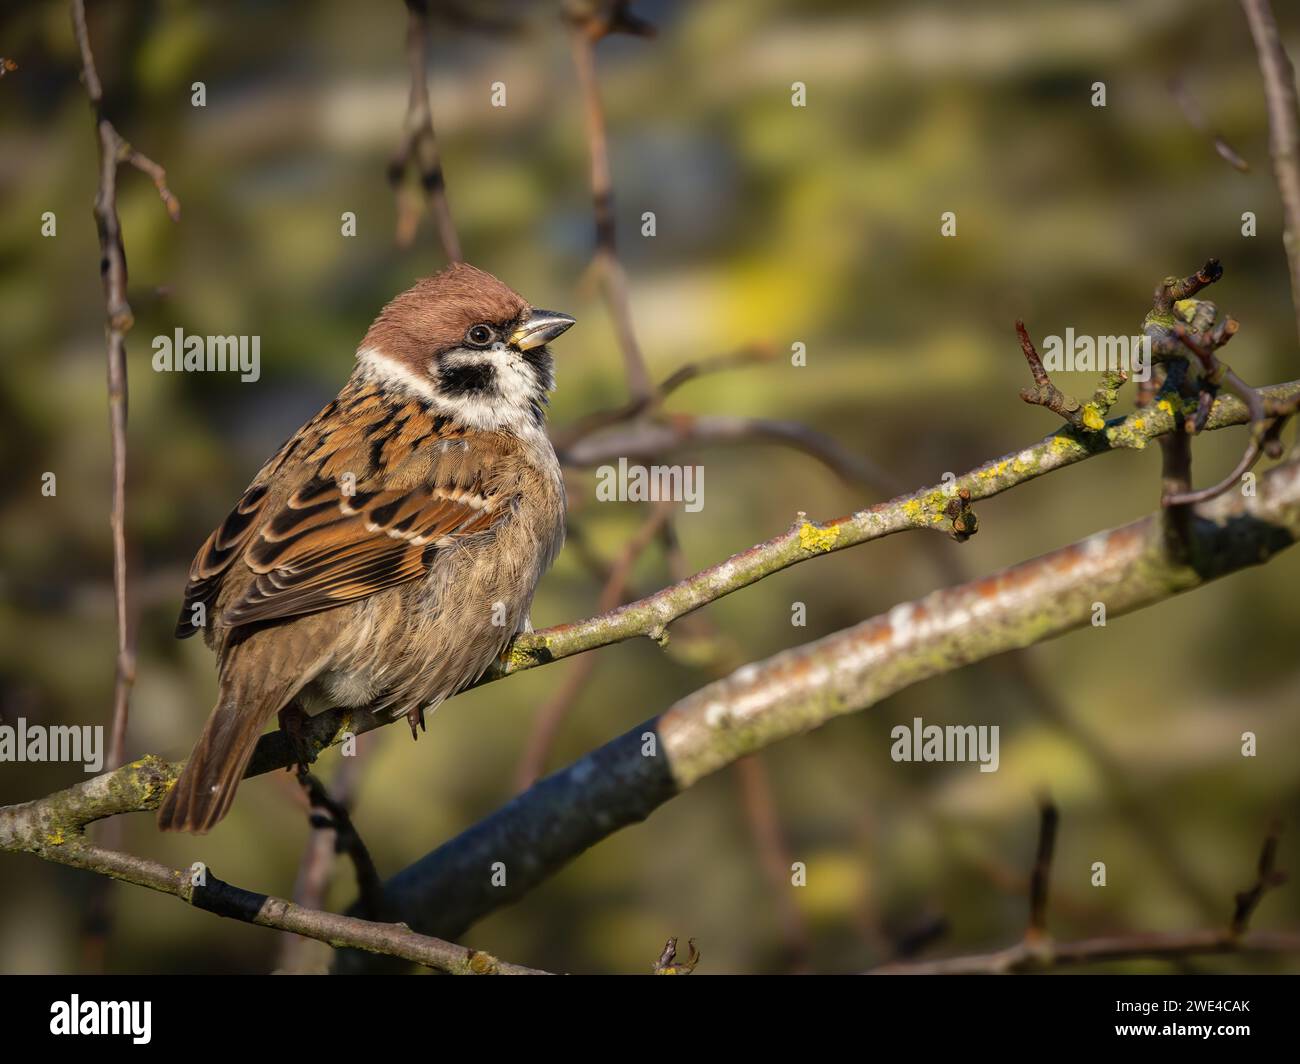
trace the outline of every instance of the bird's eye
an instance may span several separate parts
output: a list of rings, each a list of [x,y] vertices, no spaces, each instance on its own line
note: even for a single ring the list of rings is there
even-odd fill
[[[471,345],[479,347],[486,347],[494,339],[494,332],[489,326],[482,324],[478,324],[471,327],[466,334],[466,339]]]

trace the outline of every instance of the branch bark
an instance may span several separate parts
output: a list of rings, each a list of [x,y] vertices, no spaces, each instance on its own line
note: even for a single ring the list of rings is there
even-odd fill
[[[1171,559],[1158,514],[988,577],[950,588],[839,633],[738,670],[529,789],[497,812],[394,877],[384,887],[390,910],[417,930],[451,938],[483,915],[521,896],[574,856],[621,827],[637,821],[709,774],[760,748],[874,703],[909,684],[1086,624],[1097,599],[1115,616],[1151,604],[1232,571],[1265,561],[1300,535],[1300,460],[1292,460],[1263,476],[1259,498],[1224,495],[1203,507],[1190,529],[1186,558]],[[944,521],[951,492],[936,486],[820,526],[803,520],[793,530],[651,596],[596,618],[533,633],[518,640],[501,676],[644,633],[663,640],[668,623],[730,592],[807,558],[909,528],[932,528]],[[121,813],[156,808],[181,767],[148,757],[32,803],[0,808],[0,850],[22,850],[67,863],[86,847],[77,837],[86,824]],[[956,481],[978,499],[1118,446],[1135,446],[1172,429],[1174,413],[1157,408],[1138,412],[1081,441],[1064,430],[1016,454],[982,465]],[[322,713],[309,722],[305,733],[319,748],[380,724],[364,711]],[[257,775],[295,760],[284,735],[263,736],[247,775]],[[1221,397],[1211,411],[1206,427],[1244,423],[1250,413],[1236,397]],[[512,864],[508,887],[490,888],[483,872],[496,859]],[[1300,381],[1264,391],[1277,399],[1300,393]]]
[[[817,641],[751,665],[680,700],[659,717],[649,720],[548,778],[387,881],[384,894],[400,918],[421,931],[454,937],[480,918],[522,896],[586,848],[624,826],[645,819],[655,808],[737,759],[850,712],[862,710],[916,682],[1090,624],[1094,601],[1104,601],[1110,618],[1132,612],[1238,570],[1264,562],[1300,538],[1300,458],[1264,474],[1259,497],[1223,496],[1204,506],[1191,525],[1187,557],[1171,555],[1160,512],[979,580],[945,589]],[[508,887],[489,888],[484,870],[500,859],[511,869]]]
[[[121,801],[126,792],[120,773],[130,773],[135,785],[158,801],[174,778],[167,765],[147,757],[117,772],[99,776],[82,786],[51,797],[65,799],[51,803],[47,800],[0,809],[0,849],[33,853],[45,859],[165,893],[216,914],[326,942],[333,946],[382,953],[452,974],[549,974],[498,960],[494,956],[415,933],[402,924],[384,924],[306,908],[280,898],[252,892],[221,881],[206,870],[203,883],[195,885],[193,872],[170,868],[159,863],[91,844],[84,836],[84,826],[106,807],[97,803]],[[73,795],[86,801],[79,809]]]
[[[663,642],[670,623],[720,598],[800,562],[904,530],[943,527],[953,493],[936,484],[821,525],[801,518],[790,530],[644,598],[595,617],[535,631],[517,638],[505,663],[479,682],[485,683],[587,651],[644,635]],[[1175,411],[1158,406],[1110,421],[1105,431],[1080,438],[1064,429],[1014,453],[986,462],[957,478],[954,487],[966,488],[976,500],[991,497],[1029,480],[1104,453],[1123,448],[1140,448],[1174,429]],[[164,792],[144,785],[141,772],[171,785],[182,765],[151,755],[43,800],[67,802],[89,821],[157,807]],[[308,719],[302,737],[318,751],[392,722],[360,710],[327,710]],[[296,763],[296,755],[284,734],[276,730],[261,737],[245,777],[252,777]],[[1231,395],[1218,398],[1207,420],[1207,430],[1246,424],[1250,415],[1244,403]],[[1300,380],[1261,389],[1262,396],[1281,401],[1300,395]],[[8,812],[16,807],[0,808],[0,824]]]

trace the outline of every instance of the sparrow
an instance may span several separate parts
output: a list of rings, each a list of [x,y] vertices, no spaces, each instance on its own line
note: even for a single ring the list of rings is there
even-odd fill
[[[545,409],[555,381],[548,343],[575,324],[569,315],[534,309],[517,293],[485,271],[460,262],[417,283],[384,306],[357,350],[355,368],[339,393],[266,462],[224,521],[204,542],[192,564],[175,635],[184,639],[200,631],[217,658],[220,690],[214,710],[157,815],[160,829],[205,833],[227,814],[260,734],[273,716],[292,737],[310,713],[328,707],[364,707],[423,727],[423,714],[479,678],[527,623],[535,587],[562,547],[566,504],[560,466],[545,429]]]

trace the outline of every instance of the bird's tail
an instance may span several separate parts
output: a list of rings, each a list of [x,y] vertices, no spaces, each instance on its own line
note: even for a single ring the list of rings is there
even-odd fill
[[[284,704],[276,694],[275,704],[269,706],[265,698],[246,700],[223,685],[221,696],[179,777],[162,802],[157,816],[160,830],[206,833],[227,814],[261,733],[270,716]]]

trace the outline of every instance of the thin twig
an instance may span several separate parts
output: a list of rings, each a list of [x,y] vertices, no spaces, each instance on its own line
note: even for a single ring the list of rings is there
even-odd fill
[[[929,961],[893,963],[870,969],[869,975],[928,975],[1003,974],[1091,964],[1136,960],[1160,960],[1179,961],[1198,956],[1231,954],[1250,955],[1300,954],[1300,933],[1274,932],[1251,932],[1239,937],[1220,930],[1197,930],[1185,932],[1154,933],[1108,936],[1078,941],[1051,943],[1050,952],[1023,942],[996,952]]]
[[[653,975],[688,975],[692,973],[700,962],[701,958],[694,939],[688,939],[688,956],[685,960],[678,958],[676,938],[669,938],[666,944],[653,968]]]
[[[543,774],[549,754],[563,722],[590,681],[597,663],[596,655],[587,655],[574,665],[559,688],[536,713],[531,731],[515,774],[515,791],[524,791]],[[598,599],[598,610],[605,613],[624,602],[628,582],[635,564],[671,517],[672,507],[662,503],[653,507],[650,515],[635,534],[624,546],[610,572]]]
[[[791,858],[782,829],[769,776],[761,754],[755,754],[738,761],[734,767],[746,818],[773,901],[777,909],[784,955],[782,968],[798,974],[807,971],[811,946],[807,925],[791,885]]]
[[[1276,868],[1276,859],[1282,824],[1275,823],[1264,841],[1257,864],[1257,876],[1252,886],[1236,895],[1234,912],[1230,927],[1232,934],[1240,936],[1246,932],[1251,918],[1266,892],[1285,883],[1287,878],[1286,874]]]
[[[383,920],[385,913],[382,882],[368,850],[352,822],[349,809],[343,800],[333,797],[317,777],[298,766],[298,780],[308,798],[312,828],[319,830],[329,830],[334,834],[334,852],[347,854],[354,866],[358,888],[360,913],[365,919]]]
[[[626,377],[633,401],[643,400],[652,394],[652,385],[633,322],[626,274],[617,253],[615,220],[607,134],[596,69],[595,45],[608,34],[622,32],[648,37],[653,31],[649,24],[631,14],[626,3],[603,4],[592,0],[570,0],[564,8],[574,62],[582,95],[590,160],[590,179],[595,220],[595,254],[593,265],[599,273],[606,302],[613,321],[624,360]]]
[[[572,467],[588,468],[619,459],[650,458],[687,446],[768,442],[794,449],[814,459],[851,485],[864,487],[877,496],[892,494],[896,487],[895,479],[875,463],[844,446],[831,436],[796,421],[725,415],[673,414],[654,420],[641,420],[592,433],[559,452],[561,461]]]
[[[1189,123],[1199,132],[1210,138],[1217,154],[1237,170],[1244,173],[1249,172],[1249,165],[1221,134],[1211,128],[1201,108],[1181,77],[1172,77],[1168,83],[1169,89]]]
[[[1064,419],[1075,428],[1083,428],[1082,404],[1076,399],[1060,391],[1052,382],[1048,373],[1023,321],[1017,319],[1015,327],[1020,344],[1035,383],[1033,388],[1023,388],[1019,396],[1024,402],[1045,407]]]
[[[1040,825],[1036,855],[1030,882],[1030,911],[1027,936],[1033,938],[1045,936],[1047,925],[1047,910],[1050,875],[1059,823],[1059,812],[1050,799],[1043,799],[1040,810]]]
[[[131,146],[119,133],[104,112],[103,91],[90,42],[83,0],[70,0],[70,16],[99,147],[98,186],[93,209],[100,251],[100,269],[106,312],[107,379],[112,475],[110,526],[113,549],[113,581],[117,644],[114,671],[112,722],[105,763],[110,772],[124,764],[131,692],[136,675],[136,630],[129,606],[126,531],[126,494],[128,393],[128,369],[125,337],[134,322],[127,296],[128,272],[117,203],[117,171],[125,163],[151,178],[167,213],[174,220],[179,220],[180,204],[168,187],[164,169]],[[111,901],[103,885],[96,885],[84,905],[85,948],[92,965],[100,958],[111,921]],[[115,823],[106,828],[102,841],[111,848],[120,842],[120,826]]]
[[[557,452],[564,452],[582,439],[602,429],[634,420],[639,416],[659,410],[667,398],[685,384],[699,377],[748,365],[769,362],[775,357],[775,349],[769,344],[751,343],[729,353],[684,364],[666,378],[648,395],[632,399],[617,407],[593,412],[566,425],[553,428],[549,434]]]
[[[1270,130],[1270,153],[1283,210],[1284,224],[1283,242],[1288,261],[1297,334],[1300,335],[1300,127],[1294,69],[1286,53],[1268,0],[1240,0],[1254,41],[1263,80]]]
[[[103,112],[103,92],[90,43],[83,0],[72,0],[70,7],[73,30],[81,58],[82,72],[99,141],[99,183],[94,209],[101,254],[101,273],[106,305],[106,325],[113,484],[110,521],[114,558],[114,587],[118,639],[113,706],[113,721],[106,765],[111,769],[123,764],[130,695],[135,676],[135,641],[128,615],[127,565],[125,526],[126,433],[128,393],[125,335],[134,322],[127,298],[127,268],[116,201],[117,170],[124,162],[150,175],[172,220],[179,218],[179,203],[168,189],[164,169],[126,143]]]
[[[1046,932],[1046,876],[1057,826],[1055,808],[1044,806],[1038,853],[1033,875],[1030,932],[1020,943],[994,952],[930,961],[890,963],[874,968],[867,974],[1007,974],[1097,963],[1145,959],[1177,961],[1204,954],[1300,953],[1300,932],[1247,932],[1248,921],[1262,895],[1285,880],[1285,875],[1274,868],[1280,827],[1275,825],[1265,841],[1258,864],[1257,882],[1248,890],[1237,895],[1235,915],[1229,929],[1116,935],[1064,943],[1053,942]]]
[[[337,854],[338,834],[331,824],[314,824],[301,858],[292,896],[293,903],[310,909],[323,909]],[[343,758],[332,780],[334,801],[350,806],[360,775],[360,770],[370,745],[364,736],[358,738],[356,751],[353,757]],[[316,965],[309,952],[320,948],[319,944],[299,936],[285,935],[281,944],[276,970],[283,972],[301,972],[315,970]],[[310,813],[310,798],[300,790],[299,796]],[[375,918],[375,913],[368,913],[367,918]]]
[[[402,138],[388,168],[389,181],[396,193],[398,210],[396,240],[400,247],[410,246],[419,227],[420,194],[403,195],[403,185],[407,171],[412,168],[434,220],[444,254],[450,263],[462,260],[461,245],[447,197],[445,178],[433,125],[427,82],[427,70],[429,55],[429,0],[405,0],[408,13],[406,49],[410,80],[408,104]]]

